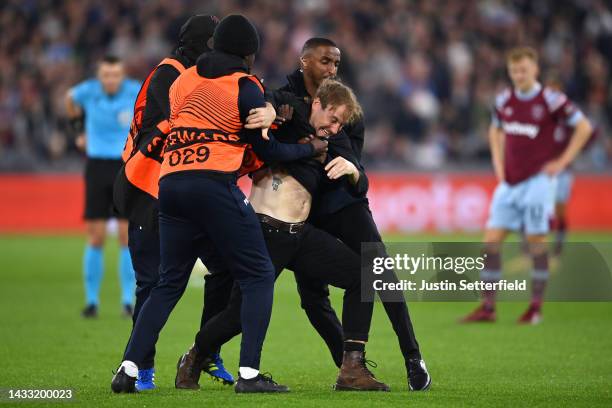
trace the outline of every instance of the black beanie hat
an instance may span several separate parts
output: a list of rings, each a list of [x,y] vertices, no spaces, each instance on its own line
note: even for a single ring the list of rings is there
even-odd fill
[[[243,15],[229,15],[222,19],[217,26],[214,32],[213,42],[213,49],[244,57],[257,53],[259,49],[259,36],[257,31],[253,24]]]
[[[179,44],[182,46],[186,46],[199,49],[203,48],[207,48],[207,42],[213,35],[216,26],[219,22],[219,20],[216,16],[210,15],[194,15],[187,20],[180,29],[179,38]]]

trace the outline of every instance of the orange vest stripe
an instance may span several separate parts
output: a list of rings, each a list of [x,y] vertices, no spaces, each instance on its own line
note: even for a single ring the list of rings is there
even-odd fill
[[[158,133],[151,140],[147,145],[138,147],[136,143],[142,123],[142,121],[147,101],[146,95],[151,79],[158,68],[164,65],[171,65],[181,73],[185,71],[185,67],[178,61],[172,58],[165,58],[148,75],[139,92],[135,102],[134,115],[130,129],[122,155],[122,158],[125,163],[125,173],[129,182],[141,190],[156,198],[158,195],[158,182],[161,165],[161,156],[163,149],[163,143],[165,136],[170,130],[169,122],[165,119],[158,123],[154,132]]]
[[[213,79],[201,77],[193,66],[184,72],[171,87],[170,92],[171,113],[170,118],[171,130],[166,140],[160,177],[179,171],[198,170],[232,173],[241,173],[245,159],[251,166],[257,162],[256,158],[245,156],[245,152],[250,146],[240,140],[239,133],[243,127],[238,107],[239,80],[244,77],[254,81],[263,91],[263,87],[255,77],[239,72]]]

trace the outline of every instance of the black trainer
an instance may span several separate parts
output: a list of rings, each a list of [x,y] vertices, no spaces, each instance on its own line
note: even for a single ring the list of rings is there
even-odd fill
[[[243,379],[240,375],[235,387],[235,393],[284,393],[289,392],[289,388],[286,386],[277,384],[269,373],[263,373],[265,374],[260,374],[252,379]]]
[[[423,391],[428,390],[430,386],[432,381],[430,376],[427,370],[425,363],[422,359],[418,359],[409,359],[406,365],[408,373],[408,379],[409,389],[412,391]]]
[[[98,309],[96,305],[92,304],[89,305],[88,305],[82,310],[81,314],[83,318],[97,318],[98,316]]]
[[[125,373],[125,367],[120,367],[113,377],[111,384],[111,388],[113,392],[118,393],[136,393],[137,391],[135,384],[137,379],[136,377],[131,377]]]

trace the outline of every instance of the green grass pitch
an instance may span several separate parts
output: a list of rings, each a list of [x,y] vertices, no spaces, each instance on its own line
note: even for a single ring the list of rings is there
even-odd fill
[[[74,236],[30,237],[26,236],[2,236],[0,245],[0,388],[40,389],[69,388],[74,389],[76,401],[67,406],[162,407],[316,406],[343,407],[400,406],[552,406],[612,406],[612,303],[545,303],[543,324],[532,327],[519,327],[514,321],[527,305],[520,303],[500,303],[497,324],[461,326],[456,320],[473,308],[474,303],[416,303],[409,306],[423,354],[433,378],[432,390],[424,393],[408,392],[404,365],[395,336],[380,304],[376,304],[367,357],[379,363],[374,374],[391,386],[391,393],[343,393],[331,391],[337,371],[323,343],[309,324],[299,305],[292,273],[284,272],[276,286],[273,316],[263,352],[262,369],[273,373],[275,379],[291,387],[292,393],[284,395],[236,395],[231,388],[211,381],[205,374],[201,378],[202,389],[196,392],[178,391],[173,387],[176,360],[192,342],[200,318],[203,289],[190,285],[162,332],[157,349],[157,390],[140,395],[113,395],[110,390],[111,371],[119,364],[132,322],[120,317],[116,242],[110,239],[106,250],[106,274],[102,289],[100,317],[94,321],[84,321],[79,315],[83,302],[81,267],[83,238]],[[390,236],[389,240],[428,241],[478,240],[478,236],[421,236]],[[221,350],[227,367],[237,372],[238,337]],[[612,235],[576,235],[573,240],[612,242]],[[341,292],[333,290],[333,303],[339,312],[341,308]],[[58,402],[35,402],[33,406],[62,405]],[[31,405],[21,402],[17,406]]]

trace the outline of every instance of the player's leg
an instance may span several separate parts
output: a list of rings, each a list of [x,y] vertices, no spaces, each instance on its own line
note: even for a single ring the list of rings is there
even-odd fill
[[[527,236],[529,244],[529,248],[533,263],[532,276],[532,296],[530,304],[528,308],[518,319],[518,323],[535,324],[540,322],[542,318],[542,305],[545,291],[549,276],[549,263],[548,250],[546,240],[547,234],[532,234]]]
[[[381,299],[386,313],[397,337],[405,362],[410,389],[415,390],[420,390],[425,388],[430,380],[430,377],[421,358],[419,347],[411,320],[407,304],[401,293],[394,293]],[[366,203],[356,203],[343,209],[338,212],[317,221],[318,227],[343,241],[348,247],[358,254],[361,254],[361,243],[366,242],[382,243],[382,239],[372,216],[371,212]],[[388,271],[392,276],[384,276],[387,282],[397,280],[393,271]],[[372,256],[387,256],[384,253]],[[382,248],[384,252],[384,244]]]
[[[242,331],[241,319],[242,297],[240,287],[235,281],[226,308],[208,320],[196,335],[193,347],[179,359],[175,384],[176,388],[183,389],[199,389],[200,368],[195,368],[200,366],[205,369],[208,356]],[[282,232],[262,223],[261,225],[269,255],[275,270],[276,278],[292,258],[296,245],[295,237],[289,240]],[[207,260],[207,266],[209,270],[218,271],[222,270],[223,265],[216,265],[218,259],[205,253],[201,253],[200,257]],[[211,243],[203,243],[202,248],[205,250],[215,246]]]
[[[532,300],[527,310],[519,319],[519,323],[538,324],[541,320],[541,311],[544,294],[549,275],[548,254],[548,249],[546,245],[546,239],[550,226],[549,221],[553,211],[554,203],[555,184],[556,180],[544,174],[540,174],[528,180],[527,188],[522,198],[524,209],[522,221],[524,225],[530,248],[530,253],[533,261],[532,278]]]
[[[86,306],[82,313],[83,317],[97,317],[99,302],[99,293],[104,271],[103,248],[106,236],[106,222],[110,217],[110,208],[108,204],[106,186],[106,168],[103,160],[87,159],[84,176],[85,186],[85,206],[84,215],[86,230],[86,245],[83,260],[83,270],[86,301]]]
[[[567,204],[571,195],[573,184],[573,175],[570,171],[566,170],[557,176],[557,183],[555,193],[555,211],[553,225],[555,236],[554,255],[558,257],[561,253],[566,239],[567,227]]]
[[[157,230],[150,230],[131,221],[128,226],[128,244],[133,267],[135,272],[136,284],[136,300],[132,320],[135,325],[142,306],[149,296],[151,291],[159,281],[160,255],[160,251],[159,234]],[[154,376],[155,372],[154,368],[155,346],[143,361],[139,369],[136,387],[139,391],[149,389],[155,388],[154,381]]]
[[[301,306],[304,310],[311,324],[325,342],[329,350],[336,365],[340,367],[342,363],[343,353],[343,327],[330,303],[328,285],[323,281],[306,276],[302,274],[294,274],[296,280],[298,292],[300,296]]]
[[[97,313],[99,304],[99,294],[104,271],[103,251],[106,235],[106,219],[98,219],[96,220],[87,220],[86,223],[87,242],[83,259],[83,264],[84,282],[86,298],[86,306],[82,313],[83,317],[89,318],[92,317],[97,317]]]
[[[325,232],[307,224],[300,234],[300,247],[288,267],[298,275],[302,275],[344,289],[342,319],[342,324],[344,331],[343,358],[336,385],[336,390],[356,390],[389,391],[389,386],[377,380],[367,368],[365,362],[365,346],[368,340],[373,308],[373,302],[362,302],[361,267],[360,257],[353,251],[334,237]]]
[[[223,340],[219,341],[215,346],[206,347],[204,352],[200,352],[196,343],[184,354],[180,357],[177,367],[177,374],[175,380],[175,387],[181,389],[198,389],[200,375],[202,371],[208,374],[214,379],[230,385],[235,383],[233,375],[225,368],[223,360],[220,355],[221,345],[236,335],[235,331],[239,332],[240,324],[240,302],[238,307],[237,322],[234,322],[234,316],[223,315],[223,311],[227,308],[234,282],[225,262],[219,255],[215,248],[215,244],[206,237],[200,237],[197,242],[198,256],[204,263],[210,273],[205,276],[204,295],[204,300],[200,326],[200,331],[216,316],[222,314],[221,318],[205,332],[211,335],[211,342],[215,342],[218,336],[222,336]],[[238,329],[232,330],[233,326],[237,325]]]
[[[275,274],[274,267],[269,257],[259,221],[251,205],[236,184],[230,182],[224,183],[206,180],[201,187],[192,192],[201,206],[193,210],[200,214],[207,214],[196,222],[206,231],[208,237],[214,237],[215,248],[226,263],[228,269],[240,287],[242,295],[241,317],[242,335],[239,376],[235,390],[240,393],[261,392],[288,392],[287,387],[276,384],[268,377],[259,373],[261,352],[271,315]]]
[[[111,386],[114,392],[134,392],[138,369],[152,352],[162,329],[173,309],[185,290],[194,264],[197,257],[197,251],[194,244],[195,239],[203,232],[192,220],[186,217],[183,203],[197,207],[197,203],[188,200],[190,196],[190,185],[179,186],[167,182],[163,178],[160,182],[160,216],[159,220],[161,268],[159,282],[151,291],[149,297],[142,307],[140,311],[124,354],[123,361],[117,373],[113,378]]]
[[[209,319],[196,335],[194,344],[187,352],[180,357],[177,366],[177,372],[175,380],[175,387],[178,389],[200,389],[199,380],[202,371],[206,371],[210,363],[215,363],[211,357],[222,345],[241,333],[241,318],[242,298],[239,283],[234,283],[229,300],[225,309]],[[220,379],[225,383],[230,384],[234,382],[233,376],[231,379]]]
[[[136,284],[135,279],[135,273],[128,245],[128,221],[120,218],[118,221],[118,239],[120,247],[119,263],[118,268],[121,291],[121,303],[123,310],[123,316],[132,318],[133,313],[133,308],[135,288]]]
[[[500,183],[494,192],[484,237],[484,243],[485,265],[480,274],[481,280],[487,282],[498,282],[501,278],[501,247],[510,231],[519,231],[522,226],[521,212],[517,208],[515,201],[522,191],[518,191],[516,186],[512,187],[505,183]],[[483,299],[478,308],[461,320],[465,323],[474,322],[492,322],[496,320],[495,310],[496,290],[487,290],[482,293]]]

